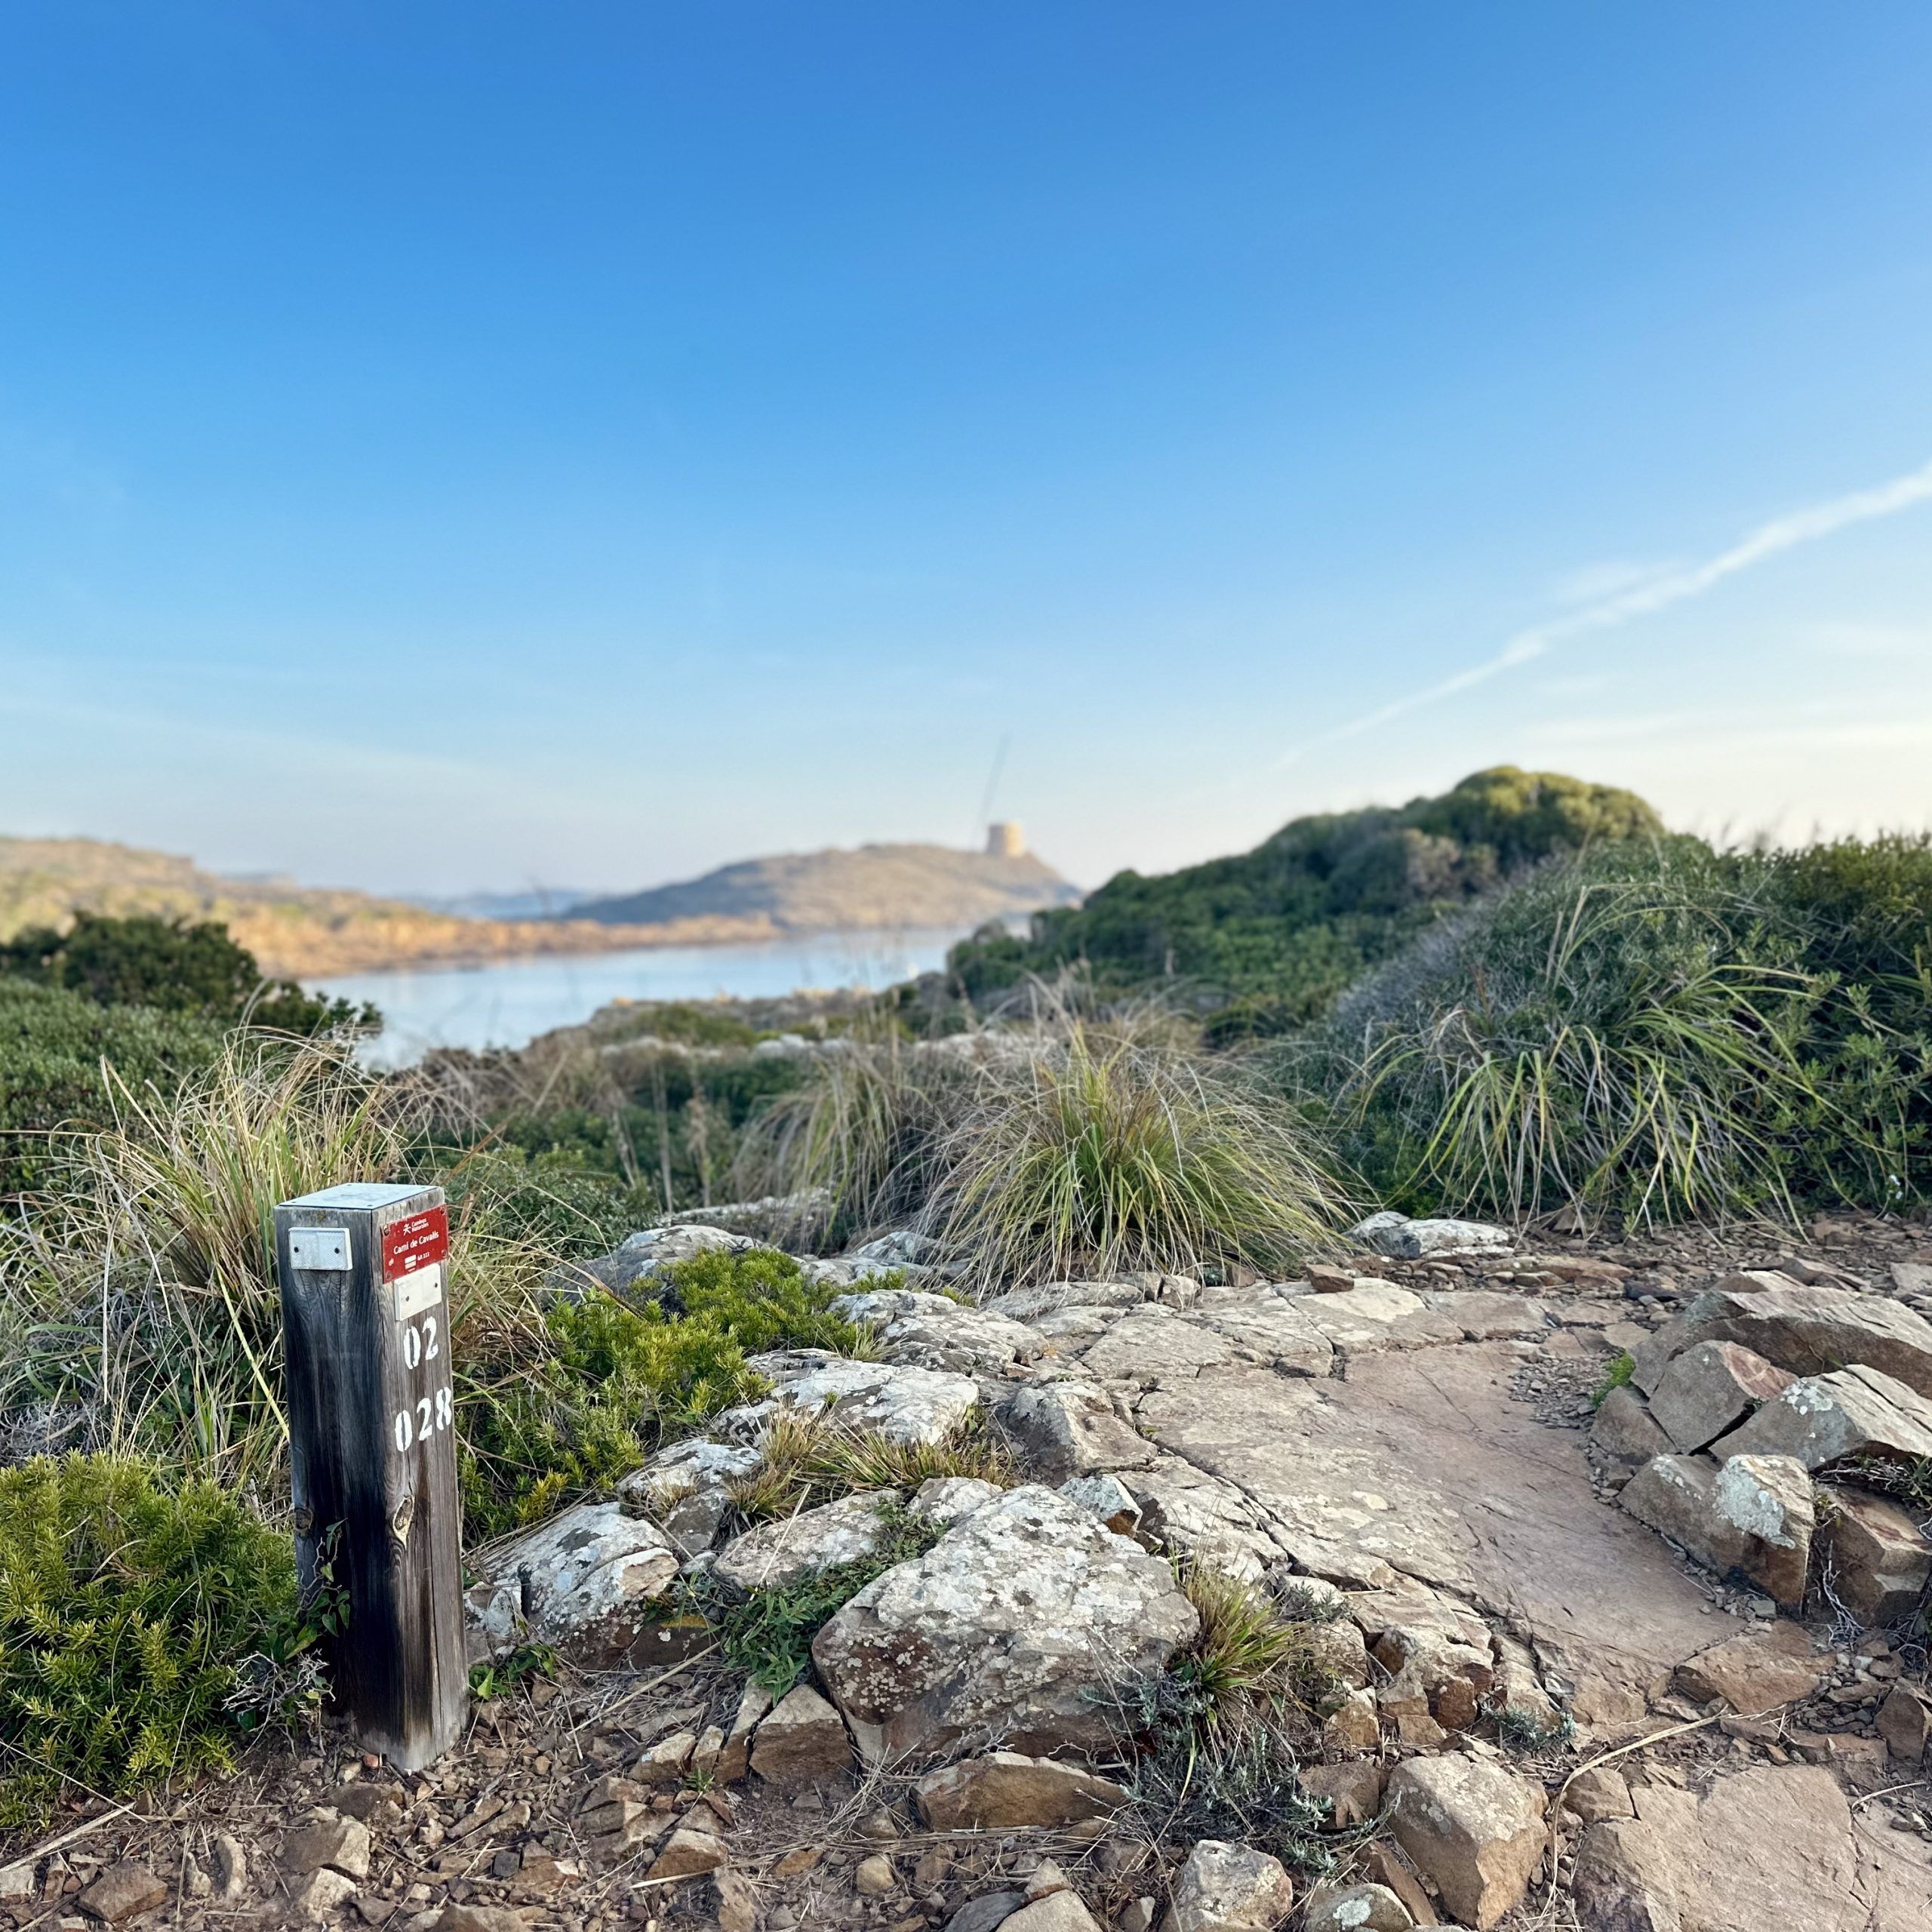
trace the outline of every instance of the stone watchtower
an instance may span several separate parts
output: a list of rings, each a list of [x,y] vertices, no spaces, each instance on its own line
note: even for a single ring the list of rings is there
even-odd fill
[[[1023,826],[1017,821],[994,822],[988,829],[986,854],[995,857],[1015,859],[1026,857],[1027,850]]]

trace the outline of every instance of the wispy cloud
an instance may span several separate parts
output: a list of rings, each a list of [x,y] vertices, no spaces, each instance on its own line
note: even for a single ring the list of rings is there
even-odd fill
[[[1932,498],[1932,462],[1879,485],[1826,500],[1767,521],[1727,548],[1700,563],[1663,571],[1509,638],[1495,653],[1447,677],[1321,733],[1281,754],[1275,768],[1287,768],[1319,746],[1358,737],[1543,658],[1559,646],[1616,629],[1702,595],[1725,580],[1783,552],[1826,537],[1851,526],[1891,516]]]

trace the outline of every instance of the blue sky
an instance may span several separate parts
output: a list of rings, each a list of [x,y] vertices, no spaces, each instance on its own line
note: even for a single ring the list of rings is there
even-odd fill
[[[1925,6],[1149,5],[1135,0],[856,5],[14,0],[0,5],[0,829],[94,834],[380,889],[647,883],[755,852],[886,838],[967,838],[1001,742],[1011,740],[995,806],[1083,882],[1241,848],[1298,811],[1410,796],[1506,759],[1636,786],[1682,825],[1786,833],[1932,819],[1932,14]]]

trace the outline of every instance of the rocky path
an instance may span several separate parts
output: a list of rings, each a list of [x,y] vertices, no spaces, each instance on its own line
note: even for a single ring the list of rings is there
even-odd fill
[[[1365,1231],[1359,1254],[1300,1283],[1211,1287],[1174,1276],[1025,1289],[971,1309],[930,1289],[867,1286],[908,1244],[825,1266],[880,1339],[872,1363],[798,1352],[764,1358],[774,1395],[642,1471],[618,1503],[583,1506],[491,1559],[472,1599],[478,1648],[506,1660],[533,1638],[566,1654],[560,1681],[528,1681],[482,1708],[469,1746],[424,1778],[398,1780],[328,1740],[299,1763],[263,1753],[245,1782],[189,1793],[147,1819],[82,1820],[75,1844],[0,1869],[0,1911],[16,1924],[392,1922],[414,1932],[856,1927],[1017,1932],[1358,1932],[1440,1923],[1604,1932],[1932,1932],[1932,1793],[1923,1614],[1932,1546],[1871,1481],[1872,1447],[1912,1471],[1919,1376],[1932,1392],[1932,1241],[1895,1226],[1817,1229],[1801,1254],[1700,1235],[1613,1247],[1549,1233],[1531,1249],[1394,1222]],[[1108,1697],[1186,1644],[1197,1622],[1170,1557],[1246,1577],[1301,1617],[1335,1684],[1301,1737],[1302,1785],[1329,1800],[1327,1876],[1296,1875],[1236,1838],[1189,1845],[1124,1798]],[[970,1423],[1003,1433],[1020,1458],[1013,1487],[957,1478],[844,1499],[734,1536],[728,1484],[757,1466],[762,1433],[786,1407],[918,1444]],[[912,1521],[925,1547],[871,1582],[818,1633],[810,1677],[776,1705],[721,1669],[700,1625],[667,1613],[682,1576],[709,1570],[728,1587],[810,1578]],[[631,1281],[715,1232],[641,1235],[607,1270]],[[1601,1412],[1589,1401],[1626,1350],[1635,1373]]]

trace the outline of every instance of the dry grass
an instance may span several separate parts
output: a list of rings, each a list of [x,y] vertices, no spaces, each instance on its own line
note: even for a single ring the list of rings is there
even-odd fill
[[[1185,1272],[1240,1263],[1264,1270],[1285,1268],[1330,1239],[1347,1209],[1343,1191],[1292,1112],[1243,1079],[1235,1063],[1202,1057],[1195,1023],[1154,1001],[1100,1011],[1080,982],[1035,986],[1026,1018],[936,1042],[915,1043],[883,1030],[826,1048],[808,1087],[773,1108],[762,1126],[755,1168],[743,1177],[761,1191],[823,1198],[832,1231],[848,1235],[910,1223],[934,1235],[983,1290],[1026,1281],[1148,1269]]]
[[[1033,1281],[1151,1270],[1186,1272],[1241,1263],[1264,1272],[1287,1269],[1331,1238],[1346,1211],[1343,1193],[1316,1149],[1286,1109],[1244,1087],[1235,1070],[1186,1054],[1158,1032],[1074,1017],[1035,1033],[1025,1054],[989,1057],[981,1064],[971,1100],[943,1137],[930,1220],[983,1291]]]
[[[1004,1445],[983,1431],[964,1427],[937,1444],[905,1444],[879,1433],[817,1421],[790,1411],[776,1417],[761,1445],[764,1460],[759,1468],[731,1485],[734,1505],[748,1521],[768,1519],[857,1491],[894,1489],[909,1497],[925,1481],[940,1478],[971,1477],[1006,1488],[1017,1480],[1016,1463]]]
[[[280,1303],[273,1250],[272,1210],[276,1202],[344,1181],[394,1179],[405,1174],[416,1124],[391,1088],[364,1074],[341,1044],[236,1032],[208,1073],[165,1103],[110,1076],[116,1116],[112,1127],[72,1143],[60,1186],[38,1222],[11,1229],[0,1262],[0,1413],[45,1419],[49,1447],[84,1447],[143,1457],[252,1492],[270,1514],[286,1506]],[[452,1317],[457,1343],[488,1341],[497,1353],[529,1327],[544,1267],[541,1260],[460,1223],[452,1247]]]

